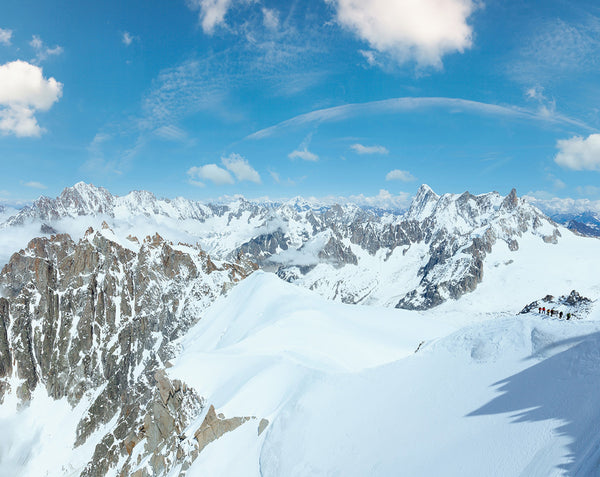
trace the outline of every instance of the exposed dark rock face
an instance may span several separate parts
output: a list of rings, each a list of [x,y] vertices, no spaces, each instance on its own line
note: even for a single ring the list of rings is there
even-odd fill
[[[331,237],[324,247],[319,251],[318,256],[321,261],[332,263],[339,267],[348,264],[357,265],[358,261],[356,256],[352,251],[350,247],[345,245],[338,239]]]
[[[580,222],[576,220],[571,220],[565,224],[567,228],[579,234],[584,236],[595,237],[600,237],[600,224],[593,226]]]
[[[260,265],[264,266],[269,258],[279,251],[288,250],[288,239],[282,231],[279,229],[272,233],[260,235],[245,243],[238,248],[237,253],[242,253],[251,257]]]
[[[52,226],[48,226],[50,225],[43,223],[40,228],[40,233],[47,235],[57,234],[58,233]]]
[[[561,296],[557,298],[551,295],[547,295],[543,298],[535,301],[525,306],[519,314],[535,313],[539,313],[539,308],[543,307],[549,310],[554,310],[558,312],[562,311],[565,318],[567,313],[569,313],[573,319],[583,318],[588,315],[591,310],[592,305],[592,301],[588,298],[580,295],[576,290],[572,290],[570,294]]]
[[[127,248],[110,239],[112,231],[106,227],[102,232],[89,231],[77,244],[67,234],[32,240],[26,249],[14,254],[0,275],[0,287],[5,295],[0,300],[0,401],[7,392],[14,392],[25,406],[31,398],[33,391],[41,385],[53,399],[66,398],[72,407],[84,401],[88,408],[78,426],[75,447],[80,446],[107,423],[112,422],[96,446],[94,457],[82,475],[102,476],[121,461],[141,438],[145,438],[144,455],[152,454],[150,470],[166,469],[184,456],[173,436],[203,409],[200,398],[180,382],[171,382],[160,369],[174,353],[172,342],[199,320],[204,309],[233,284],[250,274],[255,266],[246,260],[229,263],[214,262],[200,249],[166,242],[157,234]],[[128,461],[122,469],[127,476],[132,463]]]

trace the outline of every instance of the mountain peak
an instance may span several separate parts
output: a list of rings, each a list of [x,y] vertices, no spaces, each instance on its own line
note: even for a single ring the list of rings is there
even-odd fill
[[[419,188],[406,214],[406,218],[418,220],[422,220],[431,214],[440,197],[426,184],[422,184]]]
[[[516,190],[514,187],[509,194],[505,197],[501,205],[501,209],[512,210],[513,210],[517,207],[518,203],[518,199],[517,195]]]

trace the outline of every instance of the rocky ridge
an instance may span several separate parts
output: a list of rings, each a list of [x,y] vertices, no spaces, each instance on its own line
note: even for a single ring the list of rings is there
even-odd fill
[[[581,319],[587,317],[591,310],[593,302],[588,298],[583,296],[575,290],[572,290],[570,294],[557,297],[551,295],[547,295],[543,298],[530,303],[521,310],[520,314],[535,313],[539,313],[539,308],[543,306],[547,310],[555,310],[555,312],[562,312],[565,317],[568,312],[575,319]]]
[[[138,476],[154,475],[191,462],[201,448],[198,440],[180,438],[184,429],[204,411],[205,403],[197,393],[180,382],[171,382],[162,370],[176,351],[172,343],[198,321],[207,307],[218,297],[257,267],[243,257],[233,262],[215,261],[197,246],[170,243],[157,234],[141,241],[133,237],[122,243],[106,224],[98,232],[90,228],[78,243],[66,234],[32,240],[27,247],[14,255],[0,274],[0,404],[10,394],[15,394],[22,406],[27,406],[37,388],[42,388],[53,400],[66,399],[72,408],[83,409],[73,444],[75,448],[92,443],[93,453],[84,469],[70,469],[83,476],[105,476],[110,472]]]

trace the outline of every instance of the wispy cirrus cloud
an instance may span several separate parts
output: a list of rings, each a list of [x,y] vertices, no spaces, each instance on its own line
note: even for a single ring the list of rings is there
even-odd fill
[[[600,18],[588,14],[584,20],[574,23],[558,19],[537,22],[531,33],[522,40],[517,48],[507,60],[506,71],[512,79],[525,84],[548,84],[560,82],[573,77],[573,75],[591,71],[597,68],[600,63]]]
[[[358,143],[350,145],[350,148],[360,155],[367,155],[380,154],[385,155],[389,153],[389,151],[386,147],[379,145],[366,146]]]
[[[439,108],[443,108],[456,112],[463,112],[488,116],[508,117],[518,119],[575,126],[587,130],[595,129],[581,121],[557,113],[547,114],[536,110],[510,105],[499,105],[458,98],[436,97],[402,97],[364,103],[354,103],[322,109],[299,115],[251,134],[245,139],[262,139],[273,135],[285,129],[298,127],[310,124],[340,121],[364,115],[387,113],[400,113]]]
[[[307,177],[305,176],[304,176],[298,179],[293,179],[289,177],[285,178],[285,179],[281,177],[280,173],[277,172],[269,169],[269,173],[274,182],[277,184],[285,186],[293,186],[297,185],[298,182],[302,182]]]
[[[300,159],[305,161],[314,162],[318,161],[319,156],[308,150],[310,143],[312,139],[312,133],[307,135],[300,145],[298,149],[295,150],[288,154],[288,158],[293,160],[296,159]]]
[[[270,9],[263,6],[261,10],[263,15],[263,25],[268,29],[272,31],[276,31],[280,26],[279,13],[276,9]]]
[[[164,126],[174,124],[184,117],[205,110],[217,109],[226,95],[230,85],[221,83],[222,75],[219,68],[220,55],[212,55],[202,60],[190,59],[174,67],[162,70],[142,99],[142,116],[137,123],[141,130],[154,130]]]
[[[186,132],[180,128],[171,124],[161,126],[154,130],[154,134],[158,137],[169,141],[173,141],[180,142],[185,140],[189,137]]]
[[[308,15],[312,7],[291,5],[268,8],[262,3],[242,0],[233,2],[203,1],[198,0],[187,4],[205,13],[200,16],[207,21],[206,26],[215,30],[229,18],[226,14],[233,5],[247,9],[246,14],[234,16],[235,24],[223,30],[224,34],[237,36],[236,40],[223,48],[196,54],[174,65],[161,70],[141,97],[139,111],[128,115],[127,120],[107,124],[97,132],[119,139],[121,143],[150,144],[154,139],[185,142],[192,142],[184,124],[190,118],[209,118],[229,124],[236,124],[247,116],[246,102],[238,99],[252,94],[257,100],[296,95],[321,82],[329,73],[323,57],[328,51],[326,38],[331,27],[320,25],[306,25],[288,19],[293,11],[304,7]],[[137,39],[132,34],[122,36],[125,45]],[[141,151],[141,147],[131,146],[131,151]],[[111,155],[121,155],[123,151],[113,151]],[[289,13],[283,12],[287,6]],[[101,164],[97,158],[93,162]]]
[[[314,162],[318,161],[319,157],[315,154],[311,152],[308,149],[304,148],[303,149],[295,150],[288,154],[289,159],[300,159],[306,161]]]
[[[88,146],[88,152],[89,156],[81,166],[81,170],[88,174],[93,174],[94,177],[103,176],[121,175],[130,169],[135,158],[143,149],[146,145],[146,140],[144,136],[138,136],[131,146],[123,148],[120,147],[118,134],[114,133],[100,132],[96,134]]]
[[[0,28],[0,44],[6,45],[7,46],[11,44],[11,40],[13,32],[9,29],[4,29]]]
[[[34,35],[29,43],[35,52],[35,58],[30,61],[38,64],[52,56],[57,56],[63,53],[63,47],[57,45],[53,47],[48,47],[42,40],[38,35]]]
[[[23,185],[30,188],[38,189],[42,190],[47,188],[47,186],[40,182],[36,181],[27,181],[29,182],[25,182]]]

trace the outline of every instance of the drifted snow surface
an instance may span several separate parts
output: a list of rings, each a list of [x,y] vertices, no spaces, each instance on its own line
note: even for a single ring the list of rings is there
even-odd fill
[[[597,475],[600,464],[600,408],[596,397],[600,384],[600,314],[596,307],[589,316],[569,322],[538,315],[479,312],[465,303],[465,310],[440,308],[421,313],[332,303],[307,290],[286,283],[269,274],[258,272],[239,284],[226,298],[219,299],[180,343],[182,352],[168,373],[184,380],[227,416],[255,416],[271,422],[259,437],[255,419],[207,446],[186,475],[278,476],[341,475],[507,476]],[[200,425],[202,417],[187,432]]]

